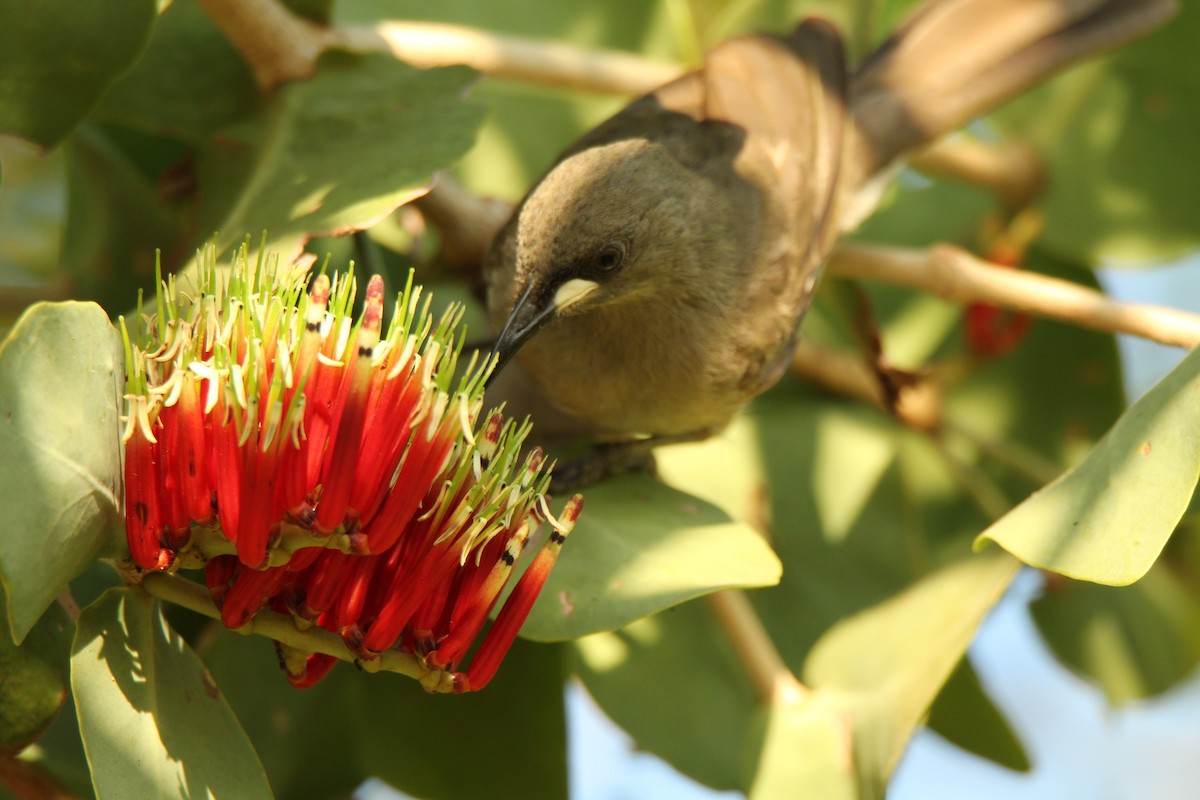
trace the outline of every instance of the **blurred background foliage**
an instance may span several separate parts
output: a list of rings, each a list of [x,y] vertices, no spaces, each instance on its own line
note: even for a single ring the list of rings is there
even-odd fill
[[[270,643],[208,626],[176,608],[166,614],[219,684],[278,797],[339,796],[372,774],[423,798],[565,796],[563,684],[573,674],[636,743],[703,784],[768,798],[804,785],[816,796],[879,796],[916,725],[925,723],[959,746],[1012,769],[1028,769],[1027,754],[962,657],[979,621],[1003,594],[1019,564],[993,545],[973,555],[975,537],[1066,468],[1079,464],[1120,417],[1135,436],[1194,437],[1198,412],[1170,404],[1195,385],[1195,366],[1185,363],[1175,388],[1130,416],[1113,337],[1039,319],[1011,353],[981,357],[964,342],[961,309],[912,290],[872,284],[856,302],[872,307],[888,359],[937,386],[937,426],[924,430],[788,377],[716,440],[662,452],[659,481],[643,475],[598,487],[525,632],[548,643],[520,645],[486,693],[466,698],[429,697],[403,679],[340,668],[315,690],[293,691],[276,672]],[[219,230],[221,248],[268,230],[268,245],[288,255],[333,252],[335,265],[357,256],[345,232],[365,228],[392,290],[412,265],[441,298],[470,299],[435,262],[436,238],[403,203],[446,167],[471,191],[514,201],[570,141],[627,100],[486,78],[458,66],[422,72],[382,55],[325,54],[314,78],[261,93],[249,68],[195,0],[122,0],[86,8],[61,0],[0,9],[0,133],[0,263],[0,331],[37,300],[94,300],[115,317],[153,286],[155,250],[168,270],[181,268]],[[1042,231],[1022,267],[1093,286],[1098,265],[1154,267],[1197,249],[1200,163],[1191,153],[1200,115],[1191,51],[1200,37],[1200,9],[1188,2],[1179,16],[1147,40],[1070,71],[972,127],[981,138],[1012,137],[1035,144],[1050,170]],[[912,4],[909,0],[592,0],[575,3],[522,0],[292,0],[290,9],[317,23],[356,27],[393,19],[437,21],[585,47],[625,50],[694,66],[709,43],[748,30],[782,30],[807,13],[821,13],[839,24],[857,55],[870,51]],[[1119,589],[1050,574],[1033,610],[1041,633],[1062,663],[1100,685],[1114,704],[1164,691],[1193,672],[1200,657],[1200,518],[1192,511],[1144,578]],[[17,753],[81,795],[93,792],[67,687],[73,623],[54,605],[19,648],[0,636],[1,695],[0,753]],[[858,240],[918,247],[945,240],[978,250],[998,202],[982,190],[905,173],[878,214],[855,235]],[[796,709],[763,707],[700,596],[727,586],[767,586],[751,593],[753,605],[790,670],[817,691]],[[846,288],[829,281],[804,329],[810,340],[844,349],[856,346]],[[53,574],[85,606],[117,581],[109,570]],[[84,743],[93,762],[118,755],[127,742],[84,721]],[[1165,544],[1175,528],[1176,515],[1123,534]],[[1188,504],[1197,471],[1195,462],[1163,500],[1171,508]],[[46,406],[46,419],[76,413],[66,389]],[[1109,489],[1124,503],[1145,503],[1118,483]],[[15,561],[0,559],[10,592]],[[566,597],[580,609],[563,623]]]

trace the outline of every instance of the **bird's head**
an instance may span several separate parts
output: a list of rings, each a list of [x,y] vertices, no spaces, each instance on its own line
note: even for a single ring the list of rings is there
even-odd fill
[[[522,205],[515,229],[516,245],[510,309],[494,350],[499,359],[497,370],[540,330],[563,318],[580,316],[668,291],[678,276],[673,263],[686,248],[679,247],[697,224],[689,214],[704,193],[698,178],[656,144],[640,139],[631,139],[588,149],[562,160],[533,190]]]

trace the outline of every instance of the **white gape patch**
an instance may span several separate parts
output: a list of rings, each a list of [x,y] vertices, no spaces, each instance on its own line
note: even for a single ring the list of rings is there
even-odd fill
[[[553,301],[555,309],[560,312],[580,301],[597,289],[600,284],[589,280],[577,278],[569,280],[560,286],[556,292]]]

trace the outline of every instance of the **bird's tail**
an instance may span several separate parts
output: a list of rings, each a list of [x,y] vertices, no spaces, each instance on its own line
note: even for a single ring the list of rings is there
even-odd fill
[[[859,185],[888,168],[900,156],[935,139],[999,105],[1062,68],[1084,58],[1106,51],[1150,32],[1176,11],[1175,0],[936,0],[922,5],[854,72],[851,112],[856,123],[858,158],[852,159],[864,172],[849,179]]]

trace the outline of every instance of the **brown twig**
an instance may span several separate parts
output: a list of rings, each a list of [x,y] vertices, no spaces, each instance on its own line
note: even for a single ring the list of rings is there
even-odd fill
[[[276,0],[200,0],[201,5],[252,68],[259,85],[266,91],[285,81],[311,75],[320,52],[333,46],[361,52],[388,52],[414,65],[425,68],[463,63],[491,76],[580,90],[627,95],[642,94],[683,73],[681,64],[651,59],[630,53],[586,49],[570,45],[515,37],[450,24],[391,21],[372,26],[321,27],[292,13]]]
[[[412,203],[438,232],[441,244],[436,261],[453,273],[472,282],[478,282],[482,276],[480,268],[497,234],[512,213],[513,205],[505,201],[477,196],[467,191],[446,173],[439,173],[429,192]]]
[[[735,653],[746,670],[758,701],[763,704],[778,705],[795,702],[807,695],[808,691],[788,668],[745,593],[739,590],[723,590],[707,596],[709,608],[731,642]]]
[[[331,31],[292,13],[277,0],[198,0],[200,5],[252,68],[258,86],[267,92],[285,81],[312,76],[319,54],[335,42]]]
[[[64,789],[53,776],[39,764],[19,759],[12,755],[0,754],[0,787],[6,788],[16,797],[26,800],[75,800],[78,796]]]
[[[1010,210],[1023,207],[1039,194],[1045,183],[1045,169],[1035,150],[1026,144],[1015,142],[987,142],[962,134],[945,138],[926,148],[911,155],[907,160],[908,165],[931,176],[947,177],[981,186],[997,194]]]
[[[981,302],[1108,333],[1124,333],[1170,345],[1189,348],[1200,344],[1200,316],[1165,307],[1117,302],[1097,291],[1074,283],[1029,272],[996,267],[971,255],[958,247],[942,244],[926,249],[909,249],[862,245],[842,245],[834,252],[828,267],[830,273],[841,277],[873,280],[916,288],[958,304]]]
[[[819,345],[802,338],[795,348],[790,366],[793,373],[838,394],[857,400],[893,414],[907,425],[915,429],[929,431],[934,430],[941,424],[941,395],[936,381],[930,378],[920,377],[899,387],[894,402],[889,402],[877,373],[865,360],[862,354],[838,351]]]
[[[451,24],[393,21],[371,26],[355,26],[338,29],[334,34],[340,46],[359,51],[384,50],[413,65],[425,68],[463,63],[490,76],[544,85],[629,96],[643,94],[680,75],[685,70],[681,64],[650,59],[630,53],[589,49],[566,44],[507,36]]]

